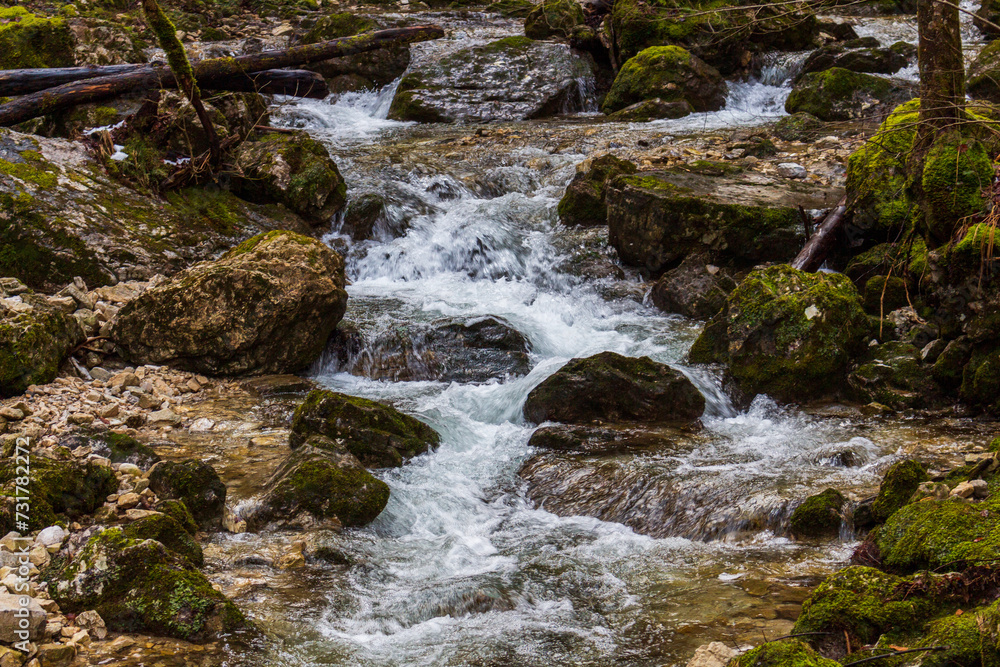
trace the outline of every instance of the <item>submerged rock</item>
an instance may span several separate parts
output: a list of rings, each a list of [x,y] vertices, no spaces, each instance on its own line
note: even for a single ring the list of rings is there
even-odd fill
[[[766,393],[779,400],[802,401],[831,396],[843,391],[851,359],[862,351],[867,340],[869,324],[856,290],[848,277],[838,274],[800,272],[785,264],[753,270],[729,297],[725,308],[711,320],[692,347],[689,358],[695,363],[727,363],[734,378],[742,389],[749,394]]]
[[[632,163],[609,154],[584,162],[578,165],[576,174],[566,190],[558,205],[559,221],[566,225],[607,225],[607,209],[605,200],[608,183],[621,174],[634,174],[638,168]]]
[[[791,114],[803,112],[811,114],[824,121],[845,121],[873,115],[878,107],[890,108],[913,97],[915,93],[914,88],[896,83],[887,79],[838,67],[806,74],[797,82],[785,103],[785,110]]]
[[[297,448],[271,477],[247,520],[249,529],[256,530],[269,525],[300,529],[322,526],[329,522],[346,527],[362,526],[373,521],[384,508],[389,498],[389,487],[366,470],[357,458],[344,447],[322,436],[313,435],[303,445]]]
[[[148,473],[150,488],[162,499],[174,499],[182,502],[198,525],[204,529],[219,529],[224,511],[227,490],[214,468],[202,461],[187,460],[182,462],[167,461],[158,463]]]
[[[630,358],[611,352],[604,352],[587,358],[573,359],[530,392],[524,406],[525,418],[536,423],[555,421],[584,424],[597,420],[608,422],[655,422],[690,421],[699,418],[704,411],[705,399],[691,381],[680,372],[646,357]]]
[[[623,65],[617,75],[611,89],[605,98],[602,109],[605,113],[611,113],[648,99],[660,99],[670,102],[687,101],[695,111],[714,111],[724,107],[728,88],[718,71],[684,49],[676,46],[663,46],[645,49]]]
[[[165,363],[186,369],[216,375],[240,375],[296,372],[311,364],[320,354],[346,308],[345,278],[342,258],[317,240],[288,232],[276,232],[255,236],[216,260],[196,265],[124,305],[111,332],[122,356],[141,363]]]
[[[583,110],[585,103],[582,83],[593,76],[590,65],[564,45],[533,41],[525,37],[509,37],[488,44],[459,50],[438,60],[415,66],[401,80],[389,112],[391,119],[427,122],[479,122],[534,119]]]
[[[40,296],[29,293],[23,293],[16,296],[0,299],[0,397],[15,396],[23,393],[32,384],[47,384],[55,379],[61,363],[71,349],[83,340],[83,332],[75,319]]]
[[[431,427],[386,405],[362,398],[324,390],[313,390],[296,410],[293,417],[290,444],[294,448],[306,442],[312,435],[322,435],[346,449],[366,466],[373,467],[401,466],[405,459],[421,454],[436,446],[441,438]]]
[[[97,611],[110,630],[121,632],[138,632],[197,641],[213,640],[232,633],[250,630],[251,626],[234,604],[213,588],[211,582],[189,564],[187,560],[153,539],[131,539],[121,528],[109,528],[94,536],[57,575],[51,594],[65,612]]]

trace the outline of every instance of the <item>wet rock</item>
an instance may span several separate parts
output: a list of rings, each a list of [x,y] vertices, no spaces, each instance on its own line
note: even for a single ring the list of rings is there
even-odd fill
[[[171,499],[159,500],[155,506],[155,510],[173,519],[190,535],[194,536],[200,528],[183,500]]]
[[[0,377],[0,398],[22,394],[31,384],[45,384],[54,380],[63,359],[72,348],[83,340],[83,334],[76,320],[49,304],[42,298],[27,292],[14,296],[0,299]]]
[[[839,274],[803,273],[784,264],[752,271],[729,297],[725,308],[713,318],[693,345],[689,356],[693,363],[727,363],[736,382],[748,394],[766,393],[779,400],[802,401],[833,395],[844,391],[851,358],[863,351],[868,335],[868,322],[856,290],[850,280]]]
[[[789,527],[792,534],[797,538],[812,538],[835,537],[839,534],[840,528],[844,518],[844,512],[847,501],[843,494],[834,489],[829,489],[808,498],[795,508],[791,515]]]
[[[311,436],[306,443],[296,449],[271,477],[247,521],[249,530],[259,530],[265,526],[274,525],[284,528],[316,528],[331,522],[335,525],[347,527],[362,526],[373,521],[384,508],[389,498],[389,487],[366,470],[358,459],[344,447],[322,436]]]
[[[913,98],[915,92],[912,87],[875,76],[835,67],[824,71],[806,74],[796,84],[785,103],[785,110],[791,114],[802,112],[809,113],[824,121],[842,121],[871,116],[880,108],[887,109]]]
[[[592,76],[590,65],[564,45],[533,41],[525,37],[509,37],[485,45],[466,48],[445,56],[439,60],[415,66],[401,79],[388,116],[396,120],[410,120],[424,122],[479,122],[541,118],[584,109],[583,90],[580,82]]]
[[[488,5],[488,11],[495,12],[506,18],[525,18],[537,6],[529,0],[498,0]]]
[[[348,234],[354,241],[374,240],[387,241],[404,235],[409,226],[410,217],[405,209],[392,203],[382,194],[366,193],[348,203],[340,231]]]
[[[869,351],[870,360],[860,364],[851,372],[848,381],[860,401],[865,403],[876,402],[894,409],[913,408],[925,406],[932,400],[935,388],[929,376],[926,368],[922,366],[919,350],[910,343],[900,342],[886,342]]]
[[[295,448],[306,442],[312,435],[322,435],[344,447],[367,467],[401,466],[405,459],[424,453],[438,444],[439,436],[434,430],[419,420],[404,414],[387,405],[361,398],[324,390],[313,390],[296,410],[293,418],[290,444]]]
[[[559,203],[558,210],[560,221],[566,225],[607,225],[607,209],[605,201],[607,186],[610,181],[622,174],[634,174],[638,168],[632,163],[608,154],[581,163],[577,168],[577,172]]]
[[[52,67],[68,67],[74,65],[74,41],[69,27],[64,19],[47,17],[34,14],[21,6],[0,8],[0,20],[4,21],[0,29],[0,68],[5,69]]]
[[[289,232],[274,232],[252,238],[217,260],[196,265],[158,287],[148,290],[122,308],[111,332],[122,356],[136,361],[163,363],[215,375],[286,373],[301,370],[318,357],[346,308],[345,278],[342,259],[319,241]]]
[[[193,261],[225,250],[248,236],[278,227],[308,232],[309,226],[292,214],[282,217],[240,200],[227,190],[191,188],[171,193],[165,198],[148,196],[108,175],[101,163],[93,158],[82,143],[28,136],[0,128],[0,173],[0,233],[5,251],[0,257],[0,275],[16,277],[33,289],[58,290],[78,275],[93,287],[141,278],[147,280],[159,273],[172,274]],[[141,154],[125,146],[131,157],[116,164],[134,169]],[[74,187],[57,187],[61,178],[73,183]]]
[[[292,134],[271,134],[241,144],[235,159],[241,176],[234,181],[235,191],[244,198],[262,203],[278,202],[317,225],[329,223],[331,219],[346,203],[346,184],[325,146],[303,132]]]
[[[623,65],[603,103],[602,110],[606,113],[612,113],[644,100],[657,98],[670,102],[686,101],[697,111],[714,111],[723,108],[728,88],[718,71],[684,49],[676,46],[663,46],[645,49]]]
[[[273,375],[248,379],[241,385],[257,396],[268,397],[289,394],[300,394],[305,393],[315,388],[315,382],[309,379],[293,375]]]
[[[654,98],[641,101],[609,114],[607,120],[617,122],[646,122],[661,119],[674,119],[684,117],[696,111],[687,100],[673,101],[668,101],[661,98]]]
[[[673,448],[685,437],[679,430],[664,427],[650,428],[637,428],[633,425],[595,426],[570,426],[560,424],[540,427],[532,435],[529,441],[529,446],[547,450],[564,451],[594,455],[607,455],[625,452],[649,450],[653,449],[666,450]]]
[[[890,48],[865,48],[857,49],[847,48],[841,44],[832,44],[823,47],[812,53],[802,65],[801,76],[814,72],[821,72],[835,67],[857,72],[870,73],[893,74],[908,65],[908,58],[898,49],[894,50]]]
[[[524,406],[525,419],[537,423],[553,421],[585,424],[596,420],[615,422],[655,422],[688,421],[699,418],[704,410],[705,400],[694,384],[682,374],[666,365],[655,362],[647,357],[629,358],[610,351],[590,357],[572,360],[530,392]]]
[[[608,210],[609,239],[624,263],[645,268],[656,276],[676,266],[689,254],[701,251],[708,252],[714,264],[747,267],[768,261],[790,261],[802,246],[802,226],[797,207],[816,208],[834,204],[839,193],[816,186],[793,184],[783,179],[776,180],[755,171],[717,176],[678,170],[621,175],[608,185],[606,198]]]
[[[908,503],[922,482],[927,479],[927,472],[925,467],[917,461],[907,460],[893,464],[886,472],[881,483],[878,493],[871,507],[872,516],[875,523],[883,523],[894,513]]]
[[[156,514],[135,521],[125,526],[124,533],[127,538],[138,540],[155,540],[171,551],[185,558],[192,565],[200,568],[204,563],[204,558],[201,546],[191,536],[178,521],[165,514]]]
[[[341,91],[368,89],[375,89],[386,85],[403,75],[410,63],[410,52],[408,44],[374,50],[369,52],[336,58],[309,65],[307,69],[317,72],[330,81],[334,88]],[[380,29],[379,23],[373,18],[350,12],[321,16],[302,38],[301,43],[306,44],[355,35],[359,33]]]
[[[213,589],[211,583],[185,560],[154,540],[129,539],[121,528],[110,528],[93,536],[57,576],[51,589],[53,597],[65,612],[95,610],[111,630],[119,632],[140,632],[195,641],[213,640],[224,634],[247,631],[251,626],[231,601]]]
[[[202,461],[189,460],[180,462],[170,461],[163,461],[155,465],[148,473],[150,488],[160,499],[174,499],[182,501],[195,521],[204,529],[218,529],[224,511],[227,489],[212,466]]]
[[[528,374],[530,370],[530,342],[503,318],[488,316],[469,320],[442,319],[427,325],[411,324],[405,328],[393,327],[366,340],[363,335],[341,337],[333,345],[341,362],[341,370],[373,379],[400,381],[435,380],[449,382],[483,382]]]
[[[718,313],[725,305],[727,297],[737,287],[737,282],[729,270],[711,264],[708,255],[696,253],[685,258],[679,266],[666,272],[655,284],[651,293],[651,299],[654,305],[668,313],[677,313],[695,319],[708,319]]]

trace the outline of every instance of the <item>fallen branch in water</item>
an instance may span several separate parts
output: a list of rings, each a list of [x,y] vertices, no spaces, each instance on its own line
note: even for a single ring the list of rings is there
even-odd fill
[[[815,228],[814,232],[800,252],[792,262],[791,267],[803,271],[814,272],[822,265],[832,247],[837,233],[843,224],[847,210],[846,195],[840,201],[835,208],[831,210],[820,224]]]

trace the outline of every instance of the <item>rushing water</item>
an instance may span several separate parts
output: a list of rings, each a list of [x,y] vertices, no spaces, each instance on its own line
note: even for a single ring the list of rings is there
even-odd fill
[[[698,330],[697,324],[653,310],[636,298],[607,299],[608,287],[561,270],[575,237],[558,223],[554,208],[577,163],[593,148],[591,127],[606,144],[697,129],[745,125],[780,115],[793,62],[776,62],[761,81],[732,85],[728,110],[644,126],[601,126],[588,119],[504,125],[524,141],[482,146],[460,140],[473,133],[469,129],[419,126],[385,120],[393,90],[345,94],[334,102],[302,99],[278,110],[279,122],[305,128],[329,144],[348,180],[351,196],[380,192],[396,202],[390,213],[409,224],[405,235],[352,244],[333,231],[328,241],[347,245],[350,320],[369,334],[445,317],[502,316],[531,341],[533,370],[527,376],[481,384],[374,381],[340,372],[334,361],[317,368],[316,377],[329,388],[388,402],[430,423],[443,436],[439,449],[380,475],[392,488],[388,507],[365,529],[317,538],[342,551],[356,565],[280,575],[240,603],[265,623],[274,641],[270,659],[273,665],[441,666],[666,665],[684,661],[697,645],[719,638],[735,645],[787,632],[792,609],[815,579],[844,561],[852,546],[849,528],[843,541],[820,545],[794,543],[779,533],[790,502],[833,485],[858,498],[871,493],[885,467],[920,440],[930,447],[941,432],[920,424],[867,422],[851,412],[808,415],[760,397],[743,410],[731,405],[712,374],[683,367],[684,356]],[[661,540],[641,535],[620,524],[552,514],[529,503],[518,469],[534,454],[526,444],[535,426],[525,423],[520,410],[529,391],[569,359],[608,350],[649,357],[685,369],[709,399],[703,429],[672,450],[619,460],[620,469],[670,488],[678,513],[663,522]],[[220,538],[222,551],[235,555],[269,550],[280,537],[243,535]],[[513,33],[517,24],[501,21],[485,27],[458,25],[467,38],[483,41]],[[956,428],[938,445],[947,453],[976,441],[976,433]],[[417,48],[418,57],[431,57],[457,45],[454,39]]]

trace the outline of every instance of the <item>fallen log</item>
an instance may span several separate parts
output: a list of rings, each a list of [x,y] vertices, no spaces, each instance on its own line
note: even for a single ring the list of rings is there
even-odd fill
[[[225,87],[216,89],[210,83],[202,86],[208,90],[222,90],[240,92],[257,92],[265,94],[281,95],[322,99],[331,93],[327,82],[322,76],[315,72],[304,70],[266,70],[253,73],[245,77],[235,77],[226,82]]]
[[[445,36],[442,28],[431,25],[384,30],[307,45],[228,58],[206,59],[193,64],[194,74],[198,85],[207,89],[228,90],[231,86],[246,85],[252,73],[296,66],[379,49],[387,46],[405,44],[435,39]],[[91,76],[19,97],[0,106],[0,126],[9,126],[69,107],[109,99],[128,92],[164,88],[175,88],[177,84],[169,68],[154,63],[106,76]],[[78,69],[80,77],[101,68],[64,68],[63,76],[70,76],[65,70]],[[8,75],[7,82],[16,80],[11,71]],[[23,72],[37,72],[37,70],[19,70]]]
[[[791,264],[793,268],[803,271],[814,272],[823,264],[833,245],[838,230],[842,227],[847,209],[846,196],[838,202],[836,207],[829,212],[821,223],[816,227],[814,232]]]
[[[126,64],[106,66],[97,66],[0,70],[0,96],[18,96],[33,93],[76,81],[93,78],[123,74],[149,68],[148,62],[140,64]]]

